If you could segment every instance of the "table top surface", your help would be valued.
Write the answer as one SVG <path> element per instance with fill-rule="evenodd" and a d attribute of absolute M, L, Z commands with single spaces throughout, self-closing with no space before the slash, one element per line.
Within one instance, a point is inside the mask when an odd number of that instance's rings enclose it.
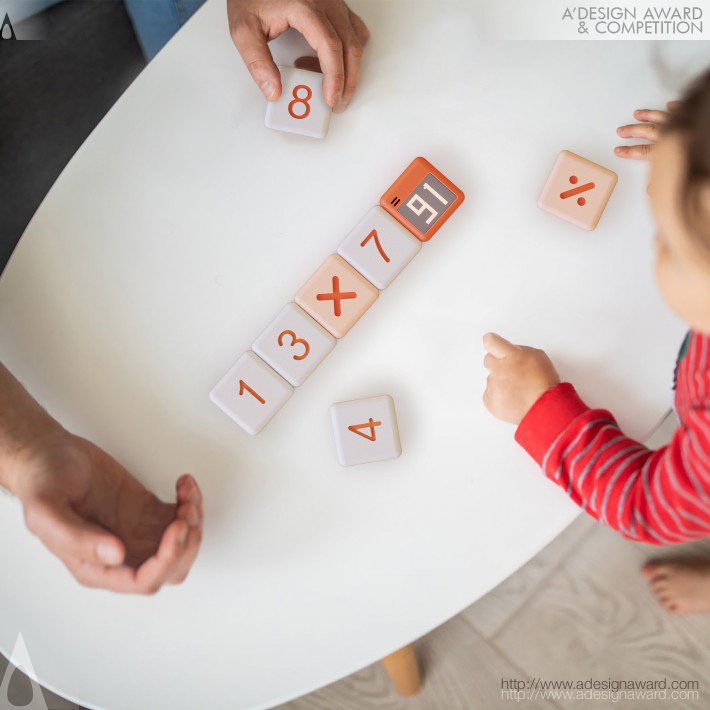
<path fill-rule="evenodd" d="M 427 632 L 476 600 L 523 564 L 574 519 L 577 509 L 512 442 L 512 428 L 489 417 L 483 407 L 482 333 L 494 328 L 512 339 L 544 347 L 592 405 L 611 407 L 630 435 L 642 436 L 668 407 L 673 360 L 684 329 L 662 304 L 652 280 L 652 223 L 645 197 L 646 167 L 614 159 L 615 129 L 636 107 L 661 105 L 678 87 L 662 83 L 654 67 L 678 53 L 677 44 L 487 42 L 477 38 L 476 20 L 464 3 L 355 2 L 373 32 L 357 97 L 321 142 L 264 128 L 264 104 L 229 41 L 222 3 L 212 0 L 145 70 L 82 146 L 41 205 L 0 281 L 0 356 L 43 404 L 67 426 L 99 443 L 165 499 L 182 471 L 194 472 L 206 495 L 204 546 L 187 583 L 146 599 L 82 589 L 24 528 L 16 500 L 0 499 L 2 550 L 0 649 L 8 654 L 21 631 L 38 677 L 48 686 L 85 705 L 101 707 L 259 708 L 287 700 L 357 670 Z M 259 436 L 248 437 L 207 399 L 212 386 L 416 155 L 424 155 L 467 193 L 464 204 Z M 619 172 L 619 184 L 596 231 L 588 233 L 537 209 L 537 196 L 560 149 L 570 149 Z M 395 399 L 403 448 L 400 459 L 348 469 L 338 466 L 328 417 L 331 402 L 386 393 Z M 297 37 L 275 42 L 278 61 L 288 64 L 298 55 Z M 676 82 L 699 64 L 675 61 Z"/>

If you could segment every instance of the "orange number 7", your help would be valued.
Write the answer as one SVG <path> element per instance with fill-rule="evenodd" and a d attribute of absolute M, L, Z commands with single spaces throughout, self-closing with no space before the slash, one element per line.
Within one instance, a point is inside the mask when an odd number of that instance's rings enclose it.
<path fill-rule="evenodd" d="M 240 387 L 239 388 L 239 396 L 243 395 L 245 390 L 249 392 L 254 398 L 262 404 L 265 404 L 265 400 L 248 385 L 244 381 L 240 379 L 239 382 Z"/>
<path fill-rule="evenodd" d="M 371 238 L 374 239 L 375 244 L 377 249 L 385 262 L 389 264 L 390 259 L 384 250 L 381 244 L 376 230 L 374 228 L 361 243 L 359 246 L 364 247 Z"/>

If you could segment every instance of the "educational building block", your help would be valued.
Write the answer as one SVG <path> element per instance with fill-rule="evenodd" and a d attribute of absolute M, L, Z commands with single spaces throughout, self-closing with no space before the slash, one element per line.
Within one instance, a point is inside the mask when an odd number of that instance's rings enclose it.
<path fill-rule="evenodd" d="M 395 221 L 380 206 L 374 206 L 365 216 L 338 247 L 338 253 L 348 262 L 380 290 L 385 289 L 421 249 L 421 242 Z"/>
<path fill-rule="evenodd" d="M 331 408 L 331 418 L 339 463 L 344 466 L 366 463 L 396 458 L 401 455 L 401 446 L 393 399 L 387 395 L 335 403 Z"/>
<path fill-rule="evenodd" d="M 292 386 L 252 352 L 248 351 L 243 354 L 213 389 L 210 394 L 210 399 L 248 433 L 252 435 L 257 434 L 280 409 L 291 396 L 293 392 Z"/>
<path fill-rule="evenodd" d="M 424 158 L 418 156 L 406 169 L 381 198 L 380 205 L 416 237 L 423 242 L 430 240 L 438 230 L 461 204 L 465 197 L 463 192 Z"/>
<path fill-rule="evenodd" d="M 319 73 L 291 67 L 279 67 L 282 84 L 282 93 L 278 100 L 267 102 L 265 125 L 270 128 L 322 139 L 327 134 L 332 110 L 323 97 L 322 85 L 323 75 Z"/>
<path fill-rule="evenodd" d="M 379 290 L 337 254 L 331 254 L 295 296 L 296 303 L 333 335 L 337 338 L 342 338 L 376 300 L 379 294 Z"/>
<path fill-rule="evenodd" d="M 538 206 L 542 209 L 587 230 L 594 230 L 616 185 L 618 179 L 616 173 L 569 151 L 563 149 L 558 156 L 538 201 Z"/>
<path fill-rule="evenodd" d="M 334 348 L 336 343 L 335 338 L 315 321 L 295 303 L 288 303 L 253 343 L 252 350 L 293 386 L 300 386 Z"/>

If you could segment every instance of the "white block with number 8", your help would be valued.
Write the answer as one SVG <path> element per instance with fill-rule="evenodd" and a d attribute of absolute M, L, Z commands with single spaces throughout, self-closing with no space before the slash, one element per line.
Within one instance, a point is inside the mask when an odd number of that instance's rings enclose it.
<path fill-rule="evenodd" d="M 290 67 L 279 67 L 282 84 L 282 93 L 277 101 L 268 101 L 264 125 L 273 129 L 319 138 L 323 138 L 327 134 L 332 110 L 323 97 L 322 85 L 323 75 L 319 73 Z"/>
<path fill-rule="evenodd" d="M 385 289 L 421 249 L 421 242 L 413 236 L 379 206 L 374 206 L 365 216 L 338 247 L 339 254 L 380 290 Z"/>
<path fill-rule="evenodd" d="M 254 342 L 252 346 L 253 351 L 293 386 L 300 386 L 334 348 L 337 340 L 296 304 L 289 302 Z"/>
<path fill-rule="evenodd" d="M 339 463 L 344 466 L 366 463 L 396 458 L 402 453 L 393 399 L 387 395 L 334 403 L 331 408 L 331 418 Z"/>
<path fill-rule="evenodd" d="M 291 396 L 293 392 L 292 386 L 253 353 L 249 351 L 243 354 L 213 389 L 210 393 L 210 399 L 248 433 L 252 435 L 258 434 Z"/>

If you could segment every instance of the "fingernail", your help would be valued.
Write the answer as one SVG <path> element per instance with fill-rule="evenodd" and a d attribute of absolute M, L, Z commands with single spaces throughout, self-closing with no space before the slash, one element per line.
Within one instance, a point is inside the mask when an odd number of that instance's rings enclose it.
<path fill-rule="evenodd" d="M 121 561 L 121 553 L 115 544 L 107 543 L 99 543 L 97 549 L 97 555 L 102 562 L 109 565 L 119 564 Z"/>
<path fill-rule="evenodd" d="M 622 152 L 622 147 L 618 146 L 614 148 L 614 153 L 619 154 L 623 153 Z"/>
<path fill-rule="evenodd" d="M 345 101 L 339 100 L 336 104 L 333 110 L 335 114 L 339 114 L 345 111 L 349 103 Z"/>
<path fill-rule="evenodd" d="M 188 529 L 187 526 L 183 526 L 181 533 L 179 535 L 178 540 L 180 545 L 184 544 L 187 538 L 188 533 Z"/>
<path fill-rule="evenodd" d="M 265 97 L 269 100 L 274 96 L 275 92 L 275 87 L 273 83 L 267 80 L 261 83 L 260 87 Z"/>

